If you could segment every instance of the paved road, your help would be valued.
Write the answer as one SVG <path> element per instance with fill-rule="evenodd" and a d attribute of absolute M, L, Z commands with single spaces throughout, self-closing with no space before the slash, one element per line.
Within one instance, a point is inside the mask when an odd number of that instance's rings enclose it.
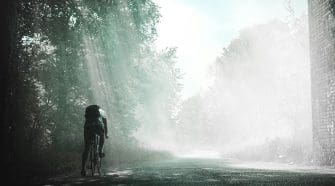
<path fill-rule="evenodd" d="M 263 163 L 263 168 L 247 168 L 241 164 L 233 163 L 232 161 L 219 159 L 172 159 L 174 160 L 146 163 L 130 167 L 121 168 L 117 169 L 113 168 L 106 170 L 106 175 L 102 176 L 87 177 L 83 178 L 79 177 L 61 177 L 51 179 L 44 183 L 46 185 L 75 185 L 79 184 L 86 185 L 314 185 L 335 185 L 335 171 L 307 168 L 301 169 L 297 168 L 293 169 L 289 167 L 279 168 L 272 167 L 273 170 L 266 168 Z M 251 164 L 247 167 L 253 167 Z"/>

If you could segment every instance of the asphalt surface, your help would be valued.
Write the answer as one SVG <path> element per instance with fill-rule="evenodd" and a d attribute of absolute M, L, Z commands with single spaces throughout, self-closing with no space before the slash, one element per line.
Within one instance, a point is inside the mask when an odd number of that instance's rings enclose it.
<path fill-rule="evenodd" d="M 105 174 L 101 176 L 93 176 L 79 177 L 79 170 L 77 175 L 52 178 L 40 184 L 43 185 L 281 185 L 309 185 L 313 186 L 322 185 L 335 185 L 335 170 L 329 169 L 311 168 L 302 168 L 286 166 L 282 167 L 274 166 L 268 166 L 266 163 L 259 166 L 257 164 L 245 165 L 234 162 L 230 160 L 218 159 L 188 159 L 184 158 L 154 162 L 149 162 L 122 168 L 110 168 L 104 170 Z"/>

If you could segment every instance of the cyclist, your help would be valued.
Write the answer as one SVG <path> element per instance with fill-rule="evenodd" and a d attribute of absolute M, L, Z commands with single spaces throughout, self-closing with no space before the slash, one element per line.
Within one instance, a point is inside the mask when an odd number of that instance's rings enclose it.
<path fill-rule="evenodd" d="M 97 105 L 91 105 L 86 108 L 85 113 L 84 135 L 84 150 L 82 156 L 82 164 L 81 175 L 84 176 L 86 175 L 86 169 L 85 167 L 91 143 L 95 135 L 96 134 L 100 136 L 99 141 L 99 145 L 98 149 L 100 158 L 104 157 L 105 155 L 103 152 L 104 139 L 108 137 L 106 113 Z"/>

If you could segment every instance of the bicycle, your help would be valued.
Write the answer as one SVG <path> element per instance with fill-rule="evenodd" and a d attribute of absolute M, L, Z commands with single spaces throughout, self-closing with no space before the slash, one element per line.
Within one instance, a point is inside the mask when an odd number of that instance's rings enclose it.
<path fill-rule="evenodd" d="M 89 169 L 91 169 L 91 176 L 94 176 L 97 172 L 100 177 L 102 174 L 102 158 L 99 157 L 98 149 L 99 139 L 99 135 L 95 134 L 93 135 L 95 135 L 91 143 L 89 155 L 89 162 L 90 160 L 89 167 L 90 165 Z"/>

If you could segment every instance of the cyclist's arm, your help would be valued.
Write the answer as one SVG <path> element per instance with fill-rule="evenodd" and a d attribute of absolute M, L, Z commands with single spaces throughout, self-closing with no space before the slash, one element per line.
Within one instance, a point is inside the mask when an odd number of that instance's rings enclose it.
<path fill-rule="evenodd" d="M 107 123 L 107 119 L 106 118 L 102 118 L 104 126 L 105 137 L 108 138 L 108 132 Z"/>

